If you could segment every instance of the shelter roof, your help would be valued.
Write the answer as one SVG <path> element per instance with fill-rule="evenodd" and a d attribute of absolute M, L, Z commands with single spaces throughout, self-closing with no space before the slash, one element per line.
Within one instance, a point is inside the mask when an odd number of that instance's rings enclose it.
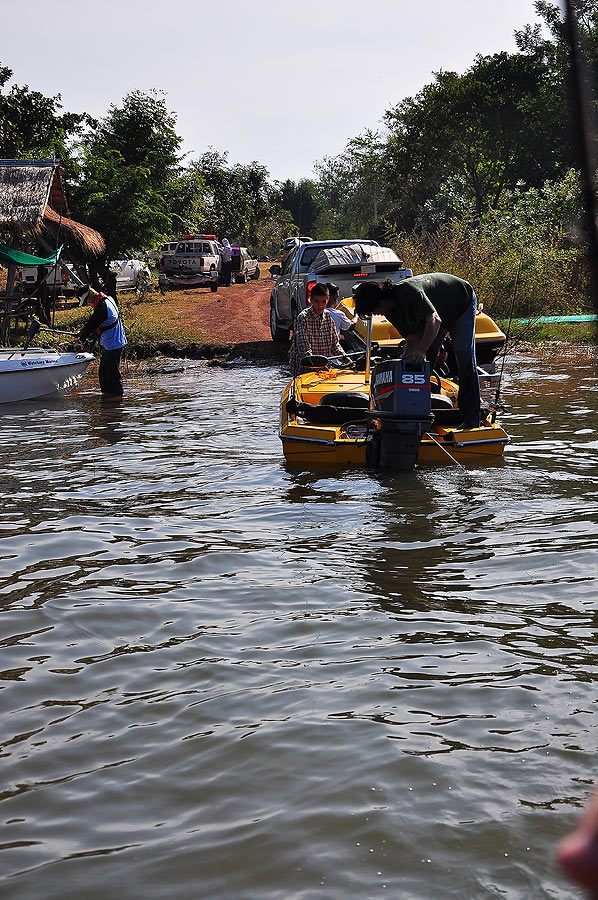
<path fill-rule="evenodd" d="M 49 238 L 52 242 L 56 238 L 71 249 L 85 256 L 100 256 L 105 250 L 104 240 L 98 232 L 71 219 L 64 188 L 60 161 L 55 159 L 37 160 L 12 160 L 0 159 L 0 230 L 7 232 L 18 238 L 25 236 Z"/>

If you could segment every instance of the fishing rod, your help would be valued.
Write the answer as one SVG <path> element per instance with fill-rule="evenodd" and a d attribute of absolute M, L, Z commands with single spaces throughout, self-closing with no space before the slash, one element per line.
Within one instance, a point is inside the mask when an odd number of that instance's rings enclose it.
<path fill-rule="evenodd" d="M 79 337 L 78 333 L 70 331 L 58 329 L 42 324 L 38 319 L 33 318 L 26 335 L 23 347 L 26 350 L 34 337 L 41 331 L 47 331 L 52 333 L 64 335 L 72 337 Z"/>
<path fill-rule="evenodd" d="M 447 448 L 443 445 L 433 436 L 431 432 L 427 432 L 426 436 L 431 439 L 433 443 L 437 445 L 452 461 L 455 464 L 463 470 L 464 470 L 464 466 L 453 456 Z"/>
<path fill-rule="evenodd" d="M 512 297 L 506 337 L 502 357 L 501 367 L 493 404 L 491 420 L 493 425 L 496 420 L 496 414 L 499 407 L 499 401 L 507 349 L 509 342 L 515 302 L 522 266 L 523 254 L 524 252 L 522 248 L 520 255 Z"/>

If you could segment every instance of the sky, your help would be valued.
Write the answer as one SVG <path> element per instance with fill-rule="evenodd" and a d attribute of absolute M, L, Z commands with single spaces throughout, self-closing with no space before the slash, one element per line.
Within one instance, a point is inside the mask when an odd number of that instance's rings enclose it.
<path fill-rule="evenodd" d="M 183 138 L 182 149 L 189 161 L 210 147 L 228 154 L 229 165 L 256 160 L 267 168 L 273 181 L 314 177 L 313 162 L 341 153 L 349 140 L 368 129 L 380 129 L 385 111 L 430 83 L 436 70 L 465 72 L 477 55 L 516 50 L 514 31 L 539 21 L 532 0 L 304 0 L 294 3 L 283 0 L 228 0 L 224 2 L 149 0 L 30 0 L 23 5 L 5 2 L 0 63 L 14 70 L 12 82 L 51 96 L 61 93 L 64 110 L 104 117 L 112 103 L 118 105 L 130 90 L 162 90 L 168 109 L 177 115 L 176 131 Z"/>

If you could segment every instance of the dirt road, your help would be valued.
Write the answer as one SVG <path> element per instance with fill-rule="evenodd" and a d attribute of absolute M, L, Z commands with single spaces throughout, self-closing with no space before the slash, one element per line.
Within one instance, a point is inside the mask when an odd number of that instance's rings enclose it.
<path fill-rule="evenodd" d="M 244 284 L 236 284 L 229 287 L 219 287 L 217 292 L 209 295 L 210 299 L 203 302 L 197 307 L 195 315 L 197 327 L 205 334 L 210 342 L 229 342 L 235 344 L 247 342 L 271 341 L 269 322 L 269 300 L 273 282 L 271 278 L 262 277 L 257 281 L 250 281 Z"/>

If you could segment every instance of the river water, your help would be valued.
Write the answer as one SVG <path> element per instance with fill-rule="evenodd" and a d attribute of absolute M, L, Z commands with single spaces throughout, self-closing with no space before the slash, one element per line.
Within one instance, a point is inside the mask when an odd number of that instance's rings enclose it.
<path fill-rule="evenodd" d="M 218 369 L 195 363 L 184 370 L 128 375 L 125 401 L 102 403 L 91 380 L 68 400 L 7 406 L 0 411 L 0 574 L 2 723 L 0 897 L 15 900 L 254 898 L 261 900 L 397 898 L 570 898 L 573 892 L 553 861 L 553 846 L 577 818 L 597 775 L 598 504 L 596 490 L 598 378 L 589 356 L 561 360 L 518 357 L 507 364 L 503 398 L 510 406 L 503 420 L 513 439 L 502 465 L 466 468 L 438 467 L 390 477 L 361 471 L 310 473 L 285 468 L 277 434 L 278 402 L 285 378 L 279 368 Z"/>

